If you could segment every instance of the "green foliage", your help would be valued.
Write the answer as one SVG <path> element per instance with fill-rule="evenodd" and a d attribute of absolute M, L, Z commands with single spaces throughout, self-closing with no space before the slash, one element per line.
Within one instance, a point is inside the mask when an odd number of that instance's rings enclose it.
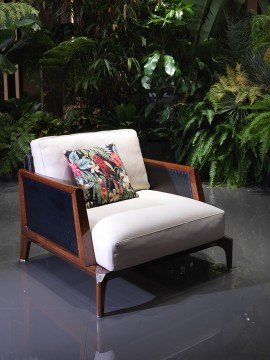
<path fill-rule="evenodd" d="M 35 30 L 39 29 L 38 22 L 38 11 L 27 3 L 16 3 L 10 2 L 12 3 L 0 3 L 0 30 L 14 30 L 20 27 L 26 27 L 31 26 Z"/>
<path fill-rule="evenodd" d="M 77 60 L 81 56 L 89 57 L 92 52 L 95 45 L 95 41 L 86 37 L 79 37 L 69 40 L 65 41 L 54 47 L 46 52 L 45 53 L 39 63 L 48 71 L 54 71 L 58 73 L 65 73 L 67 65 L 73 60 Z"/>
<path fill-rule="evenodd" d="M 243 18 L 236 20 L 228 18 L 227 25 L 228 28 L 227 35 L 228 55 L 226 61 L 230 63 L 240 62 L 247 57 L 251 57 L 252 55 L 251 50 L 252 46 L 251 39 L 251 19 L 250 15 L 245 15 Z"/>
<path fill-rule="evenodd" d="M 152 2 L 156 4 L 153 12 L 150 12 L 150 16 L 147 22 L 148 25 L 152 24 L 157 25 L 163 27 L 167 25 L 171 25 L 174 27 L 178 27 L 186 24 L 186 18 L 185 20 L 186 15 L 195 15 L 191 4 L 181 0 L 171 0 L 169 1 L 164 1 Z"/>
<path fill-rule="evenodd" d="M 269 6 L 264 14 L 256 15 L 255 14 L 252 18 L 251 27 L 251 40 L 254 52 L 258 51 L 261 47 L 268 46 L 269 48 L 270 40 L 270 8 Z"/>
<path fill-rule="evenodd" d="M 36 31 L 40 29 L 38 17 L 38 11 L 34 8 L 26 3 L 15 3 L 12 2 L 8 3 L 0 3 L 0 52 L 1 50 L 0 59 L 0 72 L 10 74 L 14 73 L 16 70 L 15 64 L 18 63 L 13 61 L 12 57 L 12 53 L 16 51 L 22 47 L 24 39 L 28 36 L 31 31 Z M 15 29 L 22 28 L 23 30 L 21 39 L 17 42 L 15 35 Z"/>
<path fill-rule="evenodd" d="M 226 76 L 221 76 L 218 82 L 213 85 L 210 89 L 208 97 L 216 112 L 222 112 L 226 111 L 231 110 L 243 104 L 248 103 L 252 104 L 262 95 L 262 91 L 261 87 L 251 82 L 248 77 L 246 71 L 242 70 L 241 65 L 237 64 L 234 70 L 227 65 L 226 72 Z"/>
<path fill-rule="evenodd" d="M 270 97 L 268 94 L 255 103 L 244 108 L 250 112 L 246 119 L 247 123 L 241 135 L 242 142 L 244 145 L 249 144 L 253 147 L 259 146 L 259 155 L 260 157 L 262 170 L 269 172 L 270 170 Z"/>
<path fill-rule="evenodd" d="M 191 2 L 194 6 L 195 13 L 196 15 L 188 26 L 195 39 L 195 47 L 199 43 L 203 43 L 207 41 L 212 37 L 214 37 L 219 33 L 220 29 L 224 27 L 224 13 L 235 12 L 239 9 L 240 5 L 238 1 L 226 0 L 191 0 Z"/>
<path fill-rule="evenodd" d="M 204 177 L 210 179 L 210 186 L 225 184 L 231 188 L 243 186 L 250 182 L 260 182 L 264 173 L 262 170 L 262 162 L 259 153 L 259 147 L 257 142 L 252 144 L 243 140 L 243 130 L 247 123 L 246 119 L 240 120 L 229 115 L 229 113 L 217 114 L 208 102 L 201 102 L 194 109 L 190 108 L 190 118 L 188 122 L 182 125 L 182 138 L 180 142 L 181 146 L 178 150 L 178 160 L 186 159 L 187 163 L 199 169 Z M 187 138 L 189 142 L 187 151 L 183 155 L 180 151 Z"/>
<path fill-rule="evenodd" d="M 22 163 L 25 154 L 29 153 L 30 149 L 30 143 L 34 138 L 51 134 L 56 134 L 59 130 L 61 124 L 59 120 L 52 117 L 51 115 L 40 110 L 40 104 L 14 100 L 9 100 L 6 104 L 2 105 L 3 112 L 0 112 L 0 125 L 1 129 L 0 136 L 0 176 L 13 173 Z"/>
<path fill-rule="evenodd" d="M 265 42 L 265 37 L 263 41 L 263 44 L 259 41 L 263 39 L 263 34 L 259 35 L 254 33 L 259 32 L 258 28 L 255 32 L 254 21 L 254 17 L 256 19 L 255 23 L 260 23 L 260 17 L 268 17 L 265 15 L 250 15 L 250 14 L 237 21 L 228 21 L 228 30 L 227 34 L 229 50 L 225 61 L 230 64 L 240 63 L 243 69 L 247 74 L 248 78 L 254 83 L 259 86 L 265 91 L 269 91 L 270 73 L 270 65 L 269 61 L 270 47 L 270 43 Z"/>
<path fill-rule="evenodd" d="M 237 187 L 252 183 L 259 183 L 270 170 L 269 152 L 270 140 L 270 114 L 269 110 L 270 102 L 269 92 L 270 74 L 270 65 L 267 58 L 270 45 L 268 38 L 267 28 L 268 20 L 268 13 L 261 15 L 249 15 L 237 21 L 228 21 L 228 42 L 229 48 L 225 58 L 225 74 L 219 77 L 218 81 L 212 85 L 204 101 L 198 103 L 194 106 L 190 105 L 184 105 L 178 109 L 180 113 L 173 129 L 177 131 L 173 139 L 174 149 L 176 153 L 177 160 L 187 163 L 200 169 L 204 178 L 210 180 L 210 186 L 225 184 L 230 187 Z"/>

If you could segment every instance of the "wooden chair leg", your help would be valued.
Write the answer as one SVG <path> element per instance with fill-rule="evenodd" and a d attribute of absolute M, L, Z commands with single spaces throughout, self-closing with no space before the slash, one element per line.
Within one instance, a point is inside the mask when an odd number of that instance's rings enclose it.
<path fill-rule="evenodd" d="M 224 237 L 224 238 L 219 240 L 218 242 L 218 246 L 219 246 L 225 251 L 226 257 L 226 262 L 228 270 L 232 269 L 232 265 L 233 249 L 233 240 L 230 238 Z"/>
<path fill-rule="evenodd" d="M 21 234 L 20 247 L 20 262 L 24 262 L 28 261 L 29 255 L 30 250 L 31 242 L 25 235 Z"/>
<path fill-rule="evenodd" d="M 106 274 L 97 274 L 96 277 L 96 301 L 97 313 L 97 317 L 100 318 L 104 316 L 105 295 L 106 290 L 107 280 Z"/>

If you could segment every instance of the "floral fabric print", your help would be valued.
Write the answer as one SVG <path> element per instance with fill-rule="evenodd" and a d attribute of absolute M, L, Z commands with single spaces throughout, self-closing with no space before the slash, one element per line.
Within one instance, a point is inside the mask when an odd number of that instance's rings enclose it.
<path fill-rule="evenodd" d="M 72 151 L 66 151 L 65 155 L 72 170 L 76 183 L 83 188 L 87 207 L 88 208 L 94 207 L 122 200 L 133 198 L 138 196 L 131 186 L 129 178 L 126 172 L 121 159 L 118 154 L 115 144 L 111 144 L 100 147 L 93 147 L 89 149 L 76 150 Z"/>

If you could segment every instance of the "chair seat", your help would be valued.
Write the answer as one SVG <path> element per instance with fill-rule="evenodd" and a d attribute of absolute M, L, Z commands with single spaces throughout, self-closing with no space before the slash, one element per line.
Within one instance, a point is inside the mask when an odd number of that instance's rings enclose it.
<path fill-rule="evenodd" d="M 133 266 L 194 247 L 219 239 L 224 236 L 224 211 L 199 201 L 171 194 L 150 190 L 138 191 L 139 197 L 87 210 L 92 236 L 95 255 L 97 263 L 108 270 L 113 271 Z"/>

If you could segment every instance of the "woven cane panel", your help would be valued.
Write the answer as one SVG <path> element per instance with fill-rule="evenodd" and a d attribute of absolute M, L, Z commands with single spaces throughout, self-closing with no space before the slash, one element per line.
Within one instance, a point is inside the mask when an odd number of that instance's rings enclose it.
<path fill-rule="evenodd" d="M 190 181 L 189 173 L 183 171 L 152 165 L 146 164 L 147 173 L 151 189 L 164 192 L 175 194 L 190 198 L 193 198 L 191 186 Z"/>
<path fill-rule="evenodd" d="M 62 246 L 73 253 L 78 254 L 75 227 L 72 206 L 72 200 L 70 194 L 41 183 L 32 180 L 28 178 L 23 178 L 24 191 L 26 208 L 27 225 L 29 229 Z"/>

